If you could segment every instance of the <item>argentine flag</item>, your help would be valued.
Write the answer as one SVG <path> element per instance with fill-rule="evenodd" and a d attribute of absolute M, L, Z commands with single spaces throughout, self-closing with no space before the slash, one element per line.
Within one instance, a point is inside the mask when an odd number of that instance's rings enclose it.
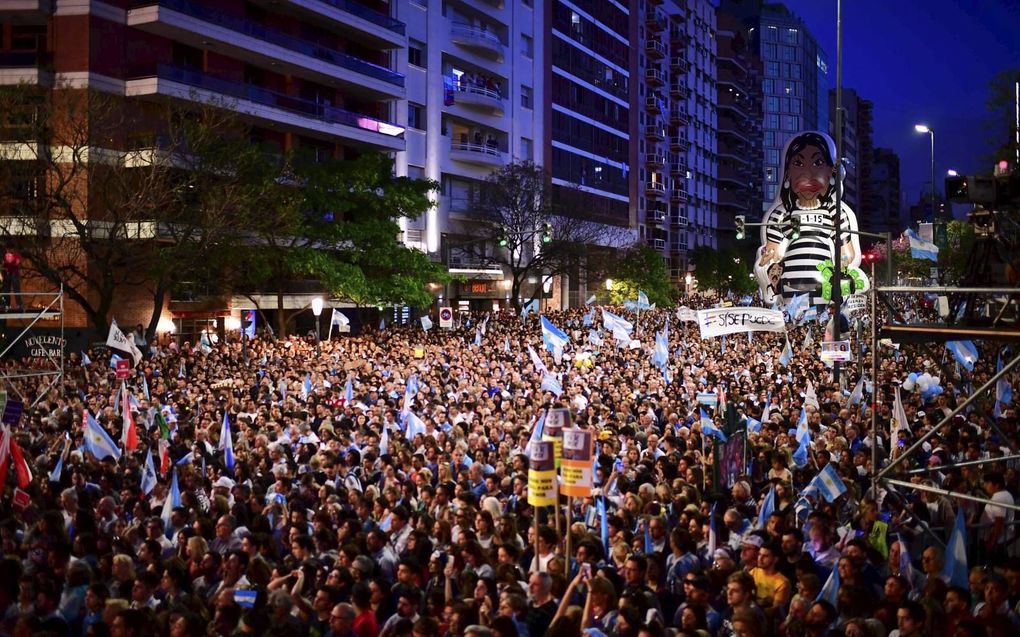
<path fill-rule="evenodd" d="M 655 345 L 652 360 L 653 364 L 660 368 L 664 368 L 668 361 L 668 343 L 667 338 L 664 332 L 657 332 L 655 339 Z"/>
<path fill-rule="evenodd" d="M 543 315 L 541 318 L 541 324 L 542 340 L 548 351 L 553 352 L 557 349 L 562 350 L 569 341 L 569 337 L 561 330 L 554 325 Z"/>
<path fill-rule="evenodd" d="M 916 259 L 926 259 L 938 262 L 939 249 L 937 245 L 922 238 L 912 229 L 908 229 L 903 233 L 909 240 L 911 252 L 911 256 Z"/>
<path fill-rule="evenodd" d="M 618 328 L 627 333 L 633 332 L 633 324 L 622 317 L 614 314 L 603 308 L 602 312 L 603 316 L 603 327 L 608 330 L 615 332 Z"/>
<path fill-rule="evenodd" d="M 121 456 L 121 452 L 114 441 L 92 416 L 86 409 L 85 414 L 85 447 L 96 459 L 101 460 L 108 457 L 113 457 L 115 461 L 119 461 Z"/>
<path fill-rule="evenodd" d="M 233 445 L 229 417 L 225 411 L 222 425 L 219 446 L 224 452 L 224 463 L 227 469 L 233 474 L 235 466 L 235 462 Z"/>
<path fill-rule="evenodd" d="M 419 319 L 424 330 L 427 331 L 433 327 L 433 323 L 431 319 L 427 316 L 423 316 Z"/>
<path fill-rule="evenodd" d="M 151 446 L 147 453 L 140 484 L 140 488 L 143 494 L 147 496 L 153 489 L 157 482 L 156 472 L 153 460 Z"/>
<path fill-rule="evenodd" d="M 831 464 L 827 464 L 817 476 L 812 480 L 812 484 L 816 487 L 827 502 L 832 502 L 847 491 L 847 487 L 836 472 L 834 468 Z"/>
<path fill-rule="evenodd" d="M 967 533 L 962 508 L 958 508 L 957 512 L 954 527 L 946 547 L 945 553 L 943 573 L 944 578 L 948 579 L 950 584 L 965 588 L 969 587 L 967 553 Z"/>
<path fill-rule="evenodd" d="M 176 466 L 173 470 L 171 482 L 170 491 L 165 500 L 161 514 L 161 519 L 163 520 L 165 532 L 168 538 L 172 534 L 171 517 L 173 509 L 181 506 L 181 496 L 179 487 Z"/>
<path fill-rule="evenodd" d="M 784 367 L 788 367 L 792 359 L 793 354 L 791 344 L 787 338 L 785 346 L 779 358 L 779 363 Z"/>
<path fill-rule="evenodd" d="M 638 309 L 647 310 L 650 306 L 648 298 L 646 293 L 640 290 L 638 292 L 637 305 Z"/>
<path fill-rule="evenodd" d="M 699 412 L 701 427 L 703 434 L 719 438 L 721 442 L 726 442 L 727 438 L 721 430 L 715 426 L 712 420 L 702 408 Z"/>
<path fill-rule="evenodd" d="M 351 377 L 348 377 L 345 386 L 344 393 L 345 403 L 349 404 L 353 402 L 353 382 Z"/>
<path fill-rule="evenodd" d="M 963 341 L 946 341 L 946 347 L 958 362 L 968 371 L 973 371 L 974 364 L 978 358 L 978 351 L 973 341 L 967 340 Z"/>
<path fill-rule="evenodd" d="M 553 375 L 549 374 L 544 374 L 541 384 L 542 390 L 551 392 L 555 394 L 558 399 L 563 393 L 562 383 Z"/>

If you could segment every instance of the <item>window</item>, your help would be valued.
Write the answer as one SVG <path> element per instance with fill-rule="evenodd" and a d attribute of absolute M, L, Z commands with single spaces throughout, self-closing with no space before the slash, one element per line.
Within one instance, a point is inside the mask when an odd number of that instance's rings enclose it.
<path fill-rule="evenodd" d="M 419 166 L 409 165 L 408 168 L 408 177 L 412 179 L 425 179 L 424 168 Z"/>
<path fill-rule="evenodd" d="M 520 90 L 520 97 L 521 107 L 530 109 L 533 108 L 532 103 L 532 88 L 528 86 L 521 85 Z"/>
<path fill-rule="evenodd" d="M 425 109 L 422 105 L 410 102 L 408 104 L 408 127 L 420 130 L 425 130 Z"/>
<path fill-rule="evenodd" d="M 425 69 L 427 65 L 427 60 L 425 44 L 419 41 L 410 38 L 408 46 L 408 63 Z"/>
<path fill-rule="evenodd" d="M 529 58 L 533 56 L 533 40 L 531 36 L 521 33 L 521 46 L 522 54 Z"/>
<path fill-rule="evenodd" d="M 794 131 L 798 130 L 799 124 L 799 118 L 795 115 L 785 115 L 783 118 L 783 129 L 789 131 Z"/>
<path fill-rule="evenodd" d="M 765 30 L 765 37 L 766 41 L 778 41 L 778 28 L 773 26 L 768 26 Z"/>
<path fill-rule="evenodd" d="M 778 58 L 777 45 L 773 43 L 766 43 L 765 48 L 765 53 L 764 57 L 768 60 L 773 60 Z"/>
<path fill-rule="evenodd" d="M 533 160 L 533 143 L 532 139 L 521 137 L 521 146 L 520 150 L 521 154 L 521 159 L 528 160 Z"/>
<path fill-rule="evenodd" d="M 784 29 L 783 39 L 784 43 L 796 45 L 798 42 L 798 29 L 792 28 Z"/>

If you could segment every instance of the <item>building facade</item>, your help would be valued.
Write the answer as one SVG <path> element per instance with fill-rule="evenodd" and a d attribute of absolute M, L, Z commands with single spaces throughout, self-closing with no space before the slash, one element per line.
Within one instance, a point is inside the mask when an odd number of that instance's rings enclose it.
<path fill-rule="evenodd" d="M 718 166 L 719 246 L 746 249 L 746 245 L 737 244 L 734 233 L 726 231 L 734 227 L 736 216 L 743 215 L 748 222 L 760 221 L 763 196 L 761 179 L 763 155 L 762 142 L 762 65 L 757 50 L 753 45 L 753 34 L 736 16 L 721 8 L 717 10 L 718 76 Z"/>
<path fill-rule="evenodd" d="M 870 205 L 866 214 L 858 214 L 858 219 L 862 229 L 867 228 L 876 233 L 893 232 L 897 237 L 907 226 L 907 219 L 902 215 L 900 173 L 900 161 L 898 156 L 893 150 L 884 148 L 874 148 L 869 184 Z"/>

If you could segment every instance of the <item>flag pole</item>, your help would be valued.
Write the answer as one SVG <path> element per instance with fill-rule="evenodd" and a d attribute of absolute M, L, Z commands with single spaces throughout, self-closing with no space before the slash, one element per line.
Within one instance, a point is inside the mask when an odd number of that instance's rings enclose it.
<path fill-rule="evenodd" d="M 569 577 L 571 560 L 571 535 L 572 513 L 572 497 L 568 495 L 566 499 L 567 504 L 566 513 L 565 552 L 566 562 L 565 572 Z"/>
<path fill-rule="evenodd" d="M 534 568 L 533 572 L 537 573 L 540 571 L 539 558 L 539 517 L 540 507 L 536 505 L 533 505 L 534 548 Z"/>
<path fill-rule="evenodd" d="M 331 312 L 329 329 L 328 330 L 326 341 L 328 342 L 331 340 L 331 336 L 335 321 L 334 322 L 335 311 L 334 307 Z"/>

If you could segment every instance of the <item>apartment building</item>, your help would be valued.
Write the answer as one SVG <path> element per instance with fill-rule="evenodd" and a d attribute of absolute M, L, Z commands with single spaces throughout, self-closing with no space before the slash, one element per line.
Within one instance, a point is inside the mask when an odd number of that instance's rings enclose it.
<path fill-rule="evenodd" d="M 738 245 L 730 229 L 734 227 L 736 216 L 743 215 L 748 222 L 760 221 L 763 195 L 761 179 L 763 155 L 762 143 L 762 64 L 751 32 L 736 16 L 722 9 L 717 9 L 718 72 L 717 82 L 718 106 L 718 164 L 719 245 L 725 247 L 747 249 L 748 244 Z"/>
<path fill-rule="evenodd" d="M 39 0 L 0 4 L 0 85 L 31 83 L 50 89 L 51 96 L 89 88 L 125 98 L 127 108 L 145 109 L 151 102 L 168 98 L 184 103 L 212 101 L 235 108 L 252 126 L 252 142 L 281 151 L 300 149 L 325 157 L 349 158 L 368 151 L 405 153 L 406 100 L 407 26 L 392 16 L 387 3 L 346 0 L 123 0 L 97 1 Z M 187 328 L 181 321 L 221 320 L 233 310 L 228 299 L 220 299 L 197 310 L 191 303 L 171 300 L 165 315 L 179 319 L 178 329 Z M 144 290 L 118 290 L 117 316 L 123 325 L 148 321 L 152 297 Z M 117 130 L 105 135 L 113 151 L 159 146 L 158 135 L 150 130 Z M 26 184 L 14 184 L 7 197 L 31 197 L 47 187 L 45 174 L 26 169 Z M 88 327 L 85 315 L 70 303 L 65 316 L 69 327 Z M 301 295 L 288 295 L 287 307 L 304 307 L 308 302 Z M 18 154 L 4 153 L 4 161 L 22 161 Z M 5 143 L 25 142 L 11 137 Z"/>
<path fill-rule="evenodd" d="M 482 182 L 489 174 L 511 162 L 526 160 L 541 162 L 541 143 L 545 136 L 541 107 L 547 90 L 541 70 L 545 52 L 541 4 L 537 10 L 530 1 L 480 0 L 401 0 L 396 3 L 396 17 L 407 26 L 407 61 L 402 56 L 398 67 L 406 77 L 406 108 L 403 103 L 406 149 L 396 154 L 398 174 L 432 179 L 442 184 L 435 208 L 406 228 L 404 242 L 441 260 L 466 280 L 452 283 L 443 293 L 458 300 L 464 307 L 491 308 L 491 303 L 506 302 L 507 288 L 503 286 L 503 274 L 475 256 L 481 247 L 476 241 L 479 220 L 476 207 Z"/>
<path fill-rule="evenodd" d="M 858 213 L 858 219 L 862 229 L 878 233 L 891 232 L 898 236 L 908 224 L 908 219 L 904 216 L 901 201 L 900 160 L 898 156 L 892 149 L 882 148 L 875 148 L 873 153 L 869 188 L 871 204 L 863 214 Z"/>

